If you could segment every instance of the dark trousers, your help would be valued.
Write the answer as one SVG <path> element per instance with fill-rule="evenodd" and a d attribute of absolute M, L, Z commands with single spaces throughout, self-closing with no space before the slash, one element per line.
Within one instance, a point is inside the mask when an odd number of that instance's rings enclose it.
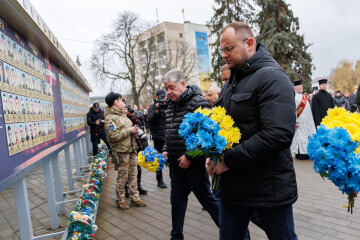
<path fill-rule="evenodd" d="M 231 240 L 244 239 L 248 230 L 248 225 L 250 220 L 254 215 L 254 211 L 259 219 L 260 219 L 262 228 L 265 232 L 269 240 L 297 240 L 297 237 L 295 233 L 292 205 L 288 205 L 280 207 L 270 208 L 245 208 L 220 201 L 220 240 Z"/>
<path fill-rule="evenodd" d="M 208 212 L 218 227 L 219 225 L 219 207 L 218 200 L 213 195 L 210 190 L 210 186 L 209 177 L 205 169 L 204 164 L 194 164 L 192 163 L 189 168 L 184 170 L 176 166 L 170 166 L 171 190 L 171 203 L 172 207 L 171 211 L 172 215 L 172 222 L 171 239 L 184 239 L 183 228 L 188 199 L 188 196 L 192 191 L 200 203 Z"/>
<path fill-rule="evenodd" d="M 154 140 L 154 148 L 160 153 L 162 153 L 162 150 L 164 146 L 165 142 L 164 140 L 158 140 L 154 139 L 153 142 Z M 162 173 L 162 169 L 161 171 L 157 171 L 156 173 L 156 177 L 157 181 L 159 181 L 163 179 Z"/>
<path fill-rule="evenodd" d="M 98 144 L 100 143 L 100 139 L 102 139 L 105 143 L 106 144 L 108 149 L 111 150 L 111 148 L 106 138 L 106 136 L 105 132 L 103 133 L 102 133 L 98 135 L 94 134 L 96 133 L 91 133 L 91 140 L 93 147 L 93 156 L 97 155 L 98 153 Z"/>

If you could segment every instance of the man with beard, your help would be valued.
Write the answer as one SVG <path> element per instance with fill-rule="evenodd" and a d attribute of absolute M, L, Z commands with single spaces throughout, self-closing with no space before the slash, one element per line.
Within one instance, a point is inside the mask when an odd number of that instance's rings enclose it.
<path fill-rule="evenodd" d="M 327 88 L 327 79 L 322 79 L 318 81 L 319 85 L 319 90 L 312 98 L 312 104 L 311 108 L 315 125 L 317 127 L 319 126 L 322 120 L 327 114 L 327 110 L 334 107 L 335 106 L 333 98 L 326 90 Z"/>
<path fill-rule="evenodd" d="M 300 160 L 310 159 L 307 154 L 307 147 L 309 139 L 316 131 L 315 126 L 313 120 L 313 116 L 311 111 L 311 107 L 306 95 L 303 93 L 303 89 L 302 80 L 300 79 L 295 81 L 294 82 L 295 98 L 296 108 L 296 112 L 297 118 L 295 127 L 295 134 L 292 142 L 291 149 L 292 156 Z"/>
<path fill-rule="evenodd" d="M 214 174 L 220 175 L 220 240 L 244 239 L 252 215 L 256 212 L 261 222 L 261 226 L 270 240 L 298 239 L 295 233 L 292 205 L 298 198 L 294 166 L 290 151 L 290 146 L 294 135 L 296 122 L 294 94 L 293 86 L 290 79 L 261 43 L 256 44 L 255 36 L 247 24 L 240 22 L 231 22 L 220 31 L 220 43 L 222 56 L 231 70 L 230 80 L 225 84 L 215 105 L 225 108 L 226 112 L 234 121 L 234 126 L 240 128 L 241 136 L 239 144 L 235 144 L 232 148 L 225 151 L 224 158 L 215 165 L 213 161 L 207 160 L 207 169 L 213 178 Z"/>

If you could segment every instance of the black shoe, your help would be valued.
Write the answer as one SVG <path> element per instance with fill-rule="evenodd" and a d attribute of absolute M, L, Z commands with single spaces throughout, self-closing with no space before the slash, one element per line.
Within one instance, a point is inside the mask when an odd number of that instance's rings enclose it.
<path fill-rule="evenodd" d="M 157 186 L 160 188 L 167 188 L 167 186 L 164 182 L 163 180 L 159 180 Z"/>
<path fill-rule="evenodd" d="M 139 194 L 143 195 L 147 194 L 147 190 L 143 189 L 141 185 L 138 185 L 138 188 Z"/>

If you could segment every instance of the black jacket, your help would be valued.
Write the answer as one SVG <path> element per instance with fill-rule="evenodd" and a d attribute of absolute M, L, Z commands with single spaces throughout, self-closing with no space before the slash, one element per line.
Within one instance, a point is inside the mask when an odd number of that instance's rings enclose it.
<path fill-rule="evenodd" d="M 339 107 L 343 107 L 346 108 L 347 102 L 346 98 L 342 93 L 338 98 L 335 94 L 334 98 L 334 102 L 335 106 Z"/>
<path fill-rule="evenodd" d="M 353 93 L 351 93 L 349 97 L 349 108 L 350 112 L 357 112 L 357 105 L 355 99 L 355 94 Z"/>
<path fill-rule="evenodd" d="M 256 53 L 240 69 L 232 70 L 230 80 L 225 84 L 215 105 L 225 107 L 226 111 L 235 121 L 235 126 L 240 128 L 241 139 L 239 144 L 225 152 L 225 163 L 231 169 L 221 174 L 220 181 L 220 192 L 223 201 L 245 207 L 276 207 L 294 203 L 297 199 L 297 187 L 294 167 L 290 149 L 295 130 L 296 114 L 293 85 L 286 74 L 272 57 L 263 45 L 259 43 Z"/>
<path fill-rule="evenodd" d="M 151 136 L 152 134 L 152 139 L 156 140 L 160 140 L 165 141 L 165 130 L 166 126 L 165 121 L 165 113 L 160 111 L 157 114 L 156 111 L 156 106 L 153 104 L 152 103 L 149 107 L 148 112 L 148 121 L 150 126 Z"/>
<path fill-rule="evenodd" d="M 168 161 L 174 166 L 178 166 L 178 158 L 185 154 L 186 150 L 185 141 L 184 139 L 180 138 L 178 131 L 179 131 L 179 127 L 186 114 L 193 112 L 199 107 L 206 108 L 210 108 L 210 105 L 208 101 L 202 97 L 202 93 L 199 87 L 194 85 L 189 85 L 191 86 L 187 86 L 187 90 L 182 95 L 179 102 L 171 102 L 170 100 L 168 107 L 166 115 L 166 136 L 165 138 L 166 142 L 163 151 L 168 151 Z M 202 163 L 206 159 L 200 157 L 193 159 L 188 156 L 186 157 L 194 163 L 191 164 Z"/>
<path fill-rule="evenodd" d="M 104 120 L 104 111 L 101 109 L 97 112 L 94 111 L 92 106 L 87 114 L 87 123 L 90 127 L 90 133 L 93 135 L 98 135 L 105 134 L 104 122 L 103 124 L 101 121 L 100 125 L 96 125 L 96 120 L 101 119 L 99 120 Z"/>

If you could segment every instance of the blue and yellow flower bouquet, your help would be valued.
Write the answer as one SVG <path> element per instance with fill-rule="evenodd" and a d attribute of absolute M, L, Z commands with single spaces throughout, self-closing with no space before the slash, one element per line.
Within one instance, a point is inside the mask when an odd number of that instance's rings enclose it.
<path fill-rule="evenodd" d="M 348 194 L 348 206 L 344 207 L 353 213 L 354 202 L 358 192 L 360 191 L 360 156 L 359 152 L 360 132 L 360 114 L 356 113 L 351 113 L 342 108 L 335 108 L 328 110 L 327 115 L 322 121 L 320 126 L 310 140 L 307 148 L 309 157 L 314 163 L 314 170 L 324 178 L 327 178 L 333 182 L 342 192 Z"/>
<path fill-rule="evenodd" d="M 186 146 L 187 152 L 191 157 L 202 156 L 204 155 L 214 161 L 215 165 L 222 159 L 225 150 L 232 147 L 234 143 L 238 143 L 241 137 L 240 130 L 236 127 L 233 126 L 234 122 L 232 118 L 226 114 L 226 110 L 221 107 L 216 107 L 211 109 L 198 109 L 193 113 L 186 114 L 180 126 L 179 133 L 180 137 L 186 140 Z M 212 187 L 215 188 L 218 186 L 218 175 L 213 180 Z"/>
<path fill-rule="evenodd" d="M 150 172 L 154 172 L 162 170 L 165 164 L 166 160 L 162 155 L 163 154 L 158 153 L 154 148 L 150 147 L 146 147 L 144 150 L 138 153 L 138 165 L 150 171 Z"/>

